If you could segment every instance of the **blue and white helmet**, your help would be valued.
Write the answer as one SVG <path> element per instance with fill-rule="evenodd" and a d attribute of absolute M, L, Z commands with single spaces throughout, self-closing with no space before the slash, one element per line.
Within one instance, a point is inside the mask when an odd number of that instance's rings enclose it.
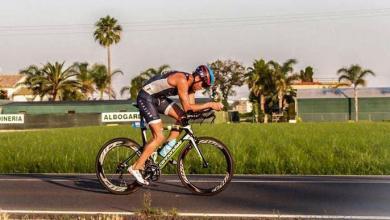
<path fill-rule="evenodd" d="M 215 78 L 213 70 L 207 65 L 201 65 L 197 67 L 193 73 L 193 77 L 194 76 L 198 75 L 201 79 L 203 82 L 203 87 L 209 87 L 213 86 L 215 82 Z M 208 77 L 207 78 L 207 73 L 210 76 Z"/>

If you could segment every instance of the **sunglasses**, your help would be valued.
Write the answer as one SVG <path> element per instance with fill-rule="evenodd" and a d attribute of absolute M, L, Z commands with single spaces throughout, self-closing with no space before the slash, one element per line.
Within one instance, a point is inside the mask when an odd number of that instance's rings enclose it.
<path fill-rule="evenodd" d="M 201 79 L 197 81 L 192 82 L 194 83 L 193 84 L 200 82 L 202 82 L 202 87 L 205 88 L 207 88 L 211 86 L 209 84 L 205 82 L 206 81 Z"/>

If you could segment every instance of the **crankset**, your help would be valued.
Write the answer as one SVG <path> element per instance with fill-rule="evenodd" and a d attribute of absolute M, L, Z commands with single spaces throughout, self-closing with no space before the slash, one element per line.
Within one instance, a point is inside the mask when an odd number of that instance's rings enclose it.
<path fill-rule="evenodd" d="M 156 165 L 153 161 L 149 160 L 145 163 L 145 169 L 143 173 L 144 179 L 146 180 L 150 180 L 154 182 L 158 180 L 160 178 L 161 172 L 161 171 L 158 165 Z"/>

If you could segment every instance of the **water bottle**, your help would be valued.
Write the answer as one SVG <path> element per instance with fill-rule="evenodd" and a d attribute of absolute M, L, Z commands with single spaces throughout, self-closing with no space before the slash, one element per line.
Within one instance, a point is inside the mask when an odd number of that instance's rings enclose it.
<path fill-rule="evenodd" d="M 176 139 L 172 139 L 174 140 L 171 140 L 167 143 L 160 149 L 158 153 L 159 153 L 160 156 L 165 157 L 171 150 L 175 145 L 176 143 Z"/>

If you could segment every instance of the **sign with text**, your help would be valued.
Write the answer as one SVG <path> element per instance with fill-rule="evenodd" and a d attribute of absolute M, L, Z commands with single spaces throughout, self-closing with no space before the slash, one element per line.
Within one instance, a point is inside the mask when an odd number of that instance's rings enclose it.
<path fill-rule="evenodd" d="M 24 122 L 24 114 L 0 114 L 0 124 L 23 124 Z"/>
<path fill-rule="evenodd" d="M 108 113 L 102 113 L 101 118 L 102 122 L 129 122 L 140 121 L 140 116 L 139 112 L 112 112 Z"/>

